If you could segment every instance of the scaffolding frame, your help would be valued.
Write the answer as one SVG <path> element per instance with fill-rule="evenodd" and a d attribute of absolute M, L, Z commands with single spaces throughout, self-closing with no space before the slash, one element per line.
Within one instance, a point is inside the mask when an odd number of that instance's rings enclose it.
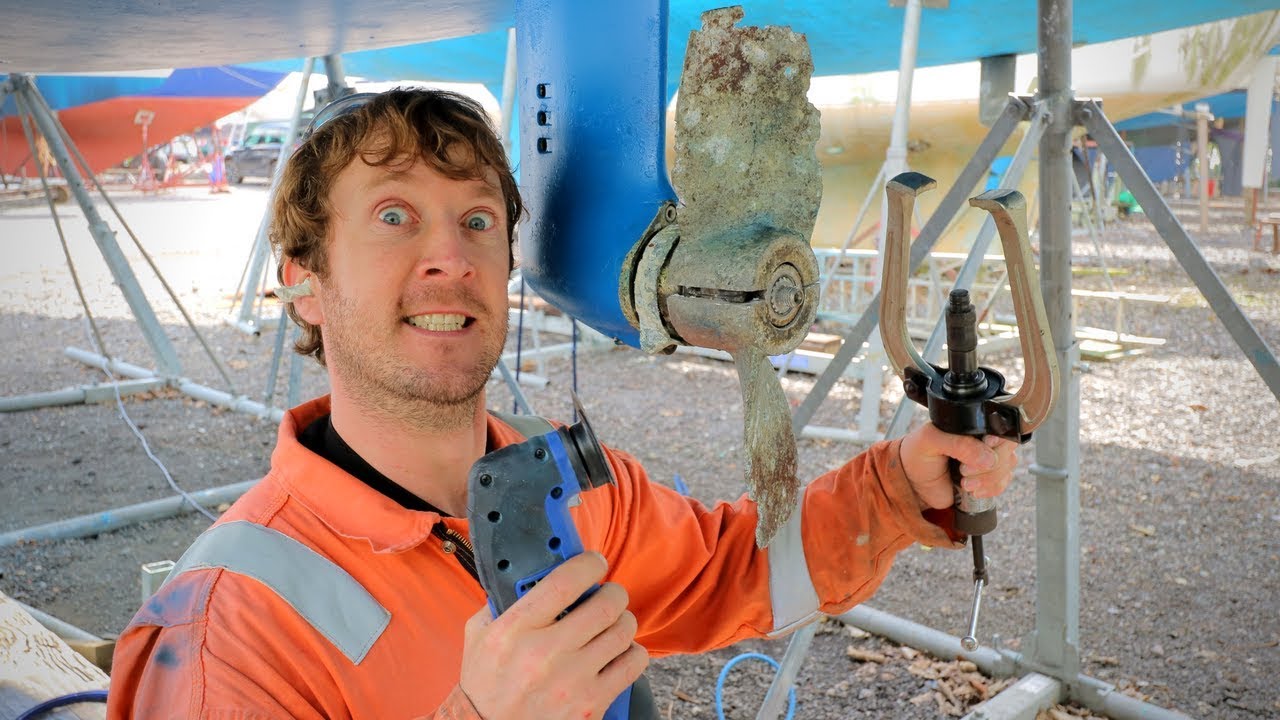
<path fill-rule="evenodd" d="M 859 607 L 839 619 L 899 643 L 923 649 L 940 657 L 962 657 L 996 676 L 1021 676 L 1013 686 L 969 712 L 965 720 L 1029 720 L 1054 703 L 1073 700 L 1118 720 L 1187 720 L 1187 716 L 1119 693 L 1112 685 L 1082 674 L 1079 643 L 1080 587 L 1080 434 L 1079 349 L 1072 312 L 1072 202 L 1075 195 L 1071 150 L 1073 128 L 1083 125 L 1143 207 L 1159 234 L 1273 394 L 1280 400 L 1280 369 L 1275 354 L 1257 332 L 1106 117 L 1099 100 L 1075 98 L 1071 85 L 1072 0 L 1038 0 L 1038 78 L 1035 110 L 1044 113 L 1044 129 L 1038 141 L 1040 204 L 1040 280 L 1058 364 L 1063 374 L 1059 400 L 1046 422 L 1038 429 L 1032 473 L 1035 477 L 1036 573 L 1035 624 L 1020 653 L 1001 647 L 963 651 L 959 638 L 867 607 Z M 1013 130 L 1031 109 L 1013 96 L 911 247 L 910 268 L 918 267 Z M 879 321 L 879 295 L 845 333 L 841 349 L 793 416 L 793 427 L 799 435 Z M 757 716 L 758 720 L 778 718 L 813 636 L 813 624 L 793 634 L 786 656 Z"/>

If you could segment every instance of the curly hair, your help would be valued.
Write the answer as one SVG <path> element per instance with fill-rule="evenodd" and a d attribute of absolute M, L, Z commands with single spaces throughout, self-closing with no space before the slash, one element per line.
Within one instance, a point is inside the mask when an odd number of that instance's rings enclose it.
<path fill-rule="evenodd" d="M 285 260 L 292 260 L 323 279 L 328 273 L 327 243 L 332 206 L 329 192 L 337 176 L 358 157 L 372 166 L 392 166 L 403 162 L 406 157 L 416 157 L 446 177 L 461 180 L 484 179 L 487 170 L 496 171 L 508 218 L 509 269 L 512 265 L 516 222 L 523 214 L 523 205 L 503 147 L 483 107 L 466 96 L 442 90 L 397 88 L 377 95 L 359 109 L 335 117 L 310 133 L 290 157 L 274 194 L 269 232 L 270 244 L 279 262 L 278 275 L 282 285 Z M 320 327 L 307 323 L 289 303 L 286 311 L 303 332 L 293 348 L 300 354 L 313 356 L 323 366 L 325 361 Z"/>

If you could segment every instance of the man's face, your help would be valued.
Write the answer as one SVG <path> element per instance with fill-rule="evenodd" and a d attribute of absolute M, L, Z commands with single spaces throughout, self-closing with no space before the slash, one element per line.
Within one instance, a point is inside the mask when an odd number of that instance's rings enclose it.
<path fill-rule="evenodd" d="M 457 405 L 473 401 L 483 389 L 500 356 L 507 332 L 508 236 L 504 202 L 494 174 L 483 180 L 460 181 L 448 178 L 420 161 L 373 167 L 358 157 L 338 175 L 329 193 L 334 212 L 330 224 L 328 275 L 321 280 L 317 296 L 323 312 L 322 329 L 326 358 L 334 388 L 362 404 L 394 413 L 413 412 L 406 404 Z"/>

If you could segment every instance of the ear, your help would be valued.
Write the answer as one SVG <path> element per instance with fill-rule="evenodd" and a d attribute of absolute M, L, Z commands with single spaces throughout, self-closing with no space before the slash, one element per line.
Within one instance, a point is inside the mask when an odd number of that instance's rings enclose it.
<path fill-rule="evenodd" d="M 285 284 L 290 287 L 297 286 L 305 281 L 309 281 L 312 291 L 304 296 L 293 298 L 292 304 L 298 316 L 310 324 L 318 326 L 323 325 L 324 319 L 322 307 L 316 296 L 320 291 L 320 280 L 313 272 L 305 268 L 292 259 L 285 259 L 282 268 L 282 278 Z"/>

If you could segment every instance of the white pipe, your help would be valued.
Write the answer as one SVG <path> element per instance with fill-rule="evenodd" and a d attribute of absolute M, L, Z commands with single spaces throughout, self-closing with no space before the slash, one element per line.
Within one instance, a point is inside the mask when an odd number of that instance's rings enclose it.
<path fill-rule="evenodd" d="M 981 647 L 971 652 L 962 650 L 960 638 L 864 605 L 860 605 L 837 617 L 838 620 L 899 644 L 921 650 L 943 660 L 964 659 L 973 662 L 986 676 L 1007 677 L 1024 672 L 1031 671 L 1049 674 L 1043 669 L 1025 667 L 1021 654 L 1011 651 Z M 1064 681 L 1072 698 L 1114 720 L 1192 720 L 1188 716 L 1125 695 L 1108 684 L 1080 673 L 1069 681 Z"/>
<path fill-rule="evenodd" d="M 886 156 L 885 179 L 889 180 L 895 175 L 906 170 L 907 140 L 913 76 L 916 62 L 922 7 L 922 0 L 907 0 L 905 9 L 904 26 L 900 54 L 898 85 L 895 111 L 891 131 L 890 145 Z"/>
<path fill-rule="evenodd" d="M 194 512 L 194 508 L 180 495 L 75 517 L 0 534 L 0 547 L 7 547 L 26 542 L 56 540 L 91 536 L 141 522 L 170 517 L 182 513 Z M 257 479 L 187 493 L 193 500 L 203 506 L 215 506 L 236 500 L 256 484 Z"/>
<path fill-rule="evenodd" d="M 184 378 L 178 378 L 168 381 L 174 388 L 192 397 L 239 412 L 278 422 L 283 418 L 285 411 L 279 408 L 270 407 L 242 396 L 234 396 L 224 391 L 213 389 Z M 151 379 L 155 377 L 153 371 L 69 346 L 63 351 L 67 356 L 85 364 L 102 369 L 108 370 L 113 373 L 139 379 Z"/>
<path fill-rule="evenodd" d="M 234 396 L 226 392 L 207 387 L 184 378 L 179 378 L 175 383 L 175 387 L 181 392 L 197 399 L 235 411 L 251 415 L 278 423 L 284 417 L 285 409 L 267 406 L 243 396 Z"/>
<path fill-rule="evenodd" d="M 834 427 L 811 425 L 806 425 L 801 432 L 801 438 L 830 440 L 843 442 L 870 443 L 884 439 L 884 434 L 877 432 L 865 432 L 861 429 L 857 431 Z"/>
<path fill-rule="evenodd" d="M 9 598 L 40 624 L 64 640 L 84 642 L 102 642 L 101 638 L 44 612 L 19 601 Z"/>
<path fill-rule="evenodd" d="M 64 348 L 64 354 L 68 357 L 84 364 L 116 374 L 138 379 L 147 379 L 156 377 L 157 373 L 153 370 L 114 359 L 107 358 L 102 355 L 73 347 Z"/>
<path fill-rule="evenodd" d="M 517 75 L 517 53 L 516 31 L 514 27 L 508 29 L 505 65 L 504 70 L 500 114 L 501 126 L 500 130 L 502 143 L 506 152 L 510 157 L 512 146 L 511 132 L 514 124 Z"/>
<path fill-rule="evenodd" d="M 997 677 L 1008 677 L 1014 675 L 1017 669 L 1011 658 L 992 648 L 980 647 L 973 651 L 966 651 L 962 648 L 960 638 L 864 605 L 860 605 L 837 617 L 841 621 L 899 644 L 922 650 L 940 659 L 963 659 L 971 661 L 985 674 Z"/>
<path fill-rule="evenodd" d="M 98 403 L 113 400 L 117 389 L 121 396 L 158 389 L 167 385 L 167 381 L 157 378 L 142 378 L 113 384 L 109 383 L 81 386 L 59 390 L 0 398 L 0 412 L 11 412 L 57 406 Z"/>

